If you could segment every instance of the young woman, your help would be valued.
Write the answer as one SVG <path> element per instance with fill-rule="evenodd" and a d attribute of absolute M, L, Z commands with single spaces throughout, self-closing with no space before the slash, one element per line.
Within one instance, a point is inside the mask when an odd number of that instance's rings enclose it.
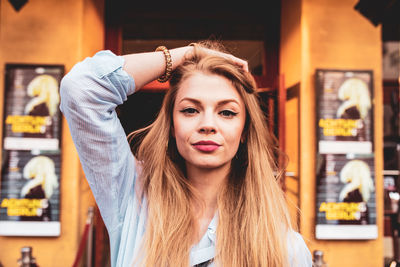
<path fill-rule="evenodd" d="M 205 43 L 175 49 L 121 56 L 117 56 L 108 51 L 102 51 L 78 64 L 63 78 L 61 85 L 61 109 L 67 119 L 85 173 L 109 233 L 112 266 L 236 266 L 240 267 L 257 266 L 312 266 L 310 253 L 301 236 L 292 230 L 283 193 L 275 175 L 278 170 L 274 162 L 275 144 L 266 126 L 264 117 L 258 102 L 255 83 L 247 68 L 246 62 Z M 149 82 L 161 76 L 162 81 L 168 80 L 171 74 L 170 88 L 167 92 L 159 114 L 154 123 L 147 127 L 134 133 L 129 140 L 139 140 L 133 155 L 126 136 L 115 111 L 116 106 L 121 104 L 133 93 Z M 132 119 L 140 114 L 132 114 Z"/>

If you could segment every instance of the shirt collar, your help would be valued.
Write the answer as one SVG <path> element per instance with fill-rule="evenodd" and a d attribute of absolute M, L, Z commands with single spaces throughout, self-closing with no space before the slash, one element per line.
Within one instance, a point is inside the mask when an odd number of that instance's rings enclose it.
<path fill-rule="evenodd" d="M 214 245 L 215 245 L 216 239 L 216 232 L 218 220 L 218 212 L 216 212 L 208 227 L 208 229 L 207 233 L 208 237 L 213 244 Z"/>
<path fill-rule="evenodd" d="M 217 225 L 218 221 L 218 213 L 216 212 L 213 218 L 209 224 L 207 231 L 199 243 L 193 246 L 190 253 L 190 260 L 191 266 L 207 261 L 215 257 L 216 232 Z"/>

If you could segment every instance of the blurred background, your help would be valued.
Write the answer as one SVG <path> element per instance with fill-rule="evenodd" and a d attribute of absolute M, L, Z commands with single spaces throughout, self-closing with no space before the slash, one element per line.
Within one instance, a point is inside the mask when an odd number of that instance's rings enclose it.
<path fill-rule="evenodd" d="M 400 60 L 400 0 L 282 0 L 234 2 L 203 1 L 195 3 L 175 2 L 104 0 L 62 0 L 58 1 L 0 0 L 0 102 L 2 106 L 2 176 L 0 180 L 0 266 L 23 266 L 22 261 L 36 261 L 38 266 L 109 266 L 108 235 L 84 175 L 66 122 L 58 110 L 53 112 L 51 107 L 58 104 L 56 97 L 42 102 L 30 102 L 57 90 L 33 87 L 35 77 L 56 81 L 56 87 L 61 78 L 78 62 L 106 48 L 118 55 L 151 51 L 161 44 L 173 48 L 206 39 L 220 40 L 234 55 L 248 60 L 251 72 L 256 79 L 267 122 L 289 159 L 282 185 L 288 201 L 294 227 L 302 234 L 318 266 L 395 266 L 400 259 L 398 241 L 400 222 L 398 217 L 400 154 L 399 104 Z M 155 118 L 168 85 L 153 81 L 116 109 L 126 133 L 147 125 Z M 33 180 L 41 176 L 37 173 L 27 175 L 29 161 L 40 156 L 47 158 L 38 168 L 54 174 L 51 192 L 43 183 L 34 184 Z M 345 88 L 345 82 L 352 79 L 360 80 L 364 89 L 358 89 L 356 85 Z M 353 161 L 362 161 L 363 165 L 348 172 Z"/>

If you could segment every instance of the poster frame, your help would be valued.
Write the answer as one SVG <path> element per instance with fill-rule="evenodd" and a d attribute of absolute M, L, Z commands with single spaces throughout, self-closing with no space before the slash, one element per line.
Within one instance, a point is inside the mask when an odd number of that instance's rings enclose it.
<path fill-rule="evenodd" d="M 24 236 L 47 237 L 56 237 L 61 235 L 61 207 L 62 203 L 61 198 L 61 183 L 62 161 L 61 145 L 62 139 L 62 116 L 61 111 L 57 107 L 57 113 L 54 115 L 58 117 L 58 124 L 55 129 L 58 134 L 52 138 L 52 147 L 41 150 L 40 146 L 36 147 L 31 147 L 31 145 L 22 146 L 18 149 L 6 148 L 4 144 L 7 129 L 5 120 L 8 112 L 6 103 L 7 92 L 11 89 L 11 84 L 15 81 L 10 79 L 10 72 L 20 69 L 35 69 L 39 76 L 40 70 L 41 67 L 46 75 L 46 69 L 54 69 L 59 79 L 57 80 L 59 89 L 61 80 L 65 73 L 65 65 L 61 64 L 12 63 L 6 63 L 5 66 L 3 100 L 4 98 L 2 123 L 3 127 L 2 134 L 2 166 L 4 163 L 4 157 L 7 151 L 34 151 L 39 154 L 51 150 L 58 154 L 59 163 L 58 192 L 58 208 L 59 212 L 58 216 L 58 220 L 48 221 L 24 221 L 4 220 L 0 221 L 0 236 Z M 4 170 L 2 170 L 0 181 L 0 188 L 3 178 L 3 174 Z M 26 142 L 29 144 L 35 144 L 34 140 L 29 140 L 33 142 Z M 45 141 L 45 137 L 40 139 Z M 25 138 L 28 139 L 36 139 L 34 138 Z"/>
<path fill-rule="evenodd" d="M 378 232 L 377 221 L 375 224 L 361 225 L 340 225 L 318 224 L 318 216 L 319 211 L 318 202 L 318 184 L 319 180 L 318 173 L 318 164 L 320 156 L 324 154 L 346 154 L 343 148 L 339 147 L 337 151 L 331 151 L 330 153 L 326 151 L 320 151 L 320 133 L 319 120 L 321 117 L 320 105 L 323 94 L 323 88 L 320 83 L 319 75 L 325 75 L 328 73 L 336 72 L 343 73 L 344 77 L 348 73 L 361 74 L 361 73 L 369 75 L 369 91 L 371 100 L 370 117 L 370 124 L 367 130 L 370 135 L 370 148 L 368 144 L 356 143 L 359 141 L 340 141 L 349 143 L 339 144 L 342 145 L 354 145 L 355 150 L 364 150 L 365 154 L 369 154 L 374 156 L 375 147 L 374 120 L 374 109 L 375 105 L 374 100 L 374 74 L 372 69 L 348 69 L 326 68 L 316 68 L 314 73 L 315 103 L 315 136 L 316 134 L 315 143 L 316 148 L 315 163 L 315 191 L 316 189 L 315 208 L 316 215 L 315 218 L 315 237 L 319 240 L 370 240 L 378 238 Z M 359 151 L 353 154 L 362 154 L 364 153 Z M 376 177 L 374 174 L 374 183 L 376 186 Z M 373 192 L 376 198 L 376 191 Z"/>

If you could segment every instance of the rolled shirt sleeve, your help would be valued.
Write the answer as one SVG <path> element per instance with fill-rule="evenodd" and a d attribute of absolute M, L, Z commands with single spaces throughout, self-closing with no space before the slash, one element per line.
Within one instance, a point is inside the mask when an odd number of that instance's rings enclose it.
<path fill-rule="evenodd" d="M 110 230 L 122 221 L 127 203 L 126 199 L 128 193 L 132 188 L 136 179 L 135 160 L 132 154 L 124 131 L 117 116 L 115 108 L 126 100 L 128 95 L 132 94 L 135 89 L 134 79 L 123 70 L 124 58 L 116 55 L 109 51 L 101 51 L 92 57 L 87 58 L 74 66 L 71 70 L 61 81 L 60 90 L 61 99 L 60 108 L 67 120 L 74 143 L 77 149 L 83 170 L 97 202 L 106 226 Z"/>

